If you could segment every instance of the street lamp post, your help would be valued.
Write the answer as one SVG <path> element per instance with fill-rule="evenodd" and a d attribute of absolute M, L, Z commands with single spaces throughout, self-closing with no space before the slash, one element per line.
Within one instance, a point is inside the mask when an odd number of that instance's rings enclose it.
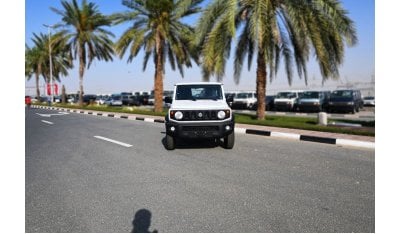
<path fill-rule="evenodd" d="M 50 72 L 50 87 L 51 103 L 53 104 L 54 97 L 53 88 L 53 76 L 52 71 L 53 67 L 52 60 L 52 54 L 51 37 L 51 28 L 54 28 L 54 25 L 49 25 L 43 24 L 44 26 L 48 28 L 49 42 L 49 50 Z"/>

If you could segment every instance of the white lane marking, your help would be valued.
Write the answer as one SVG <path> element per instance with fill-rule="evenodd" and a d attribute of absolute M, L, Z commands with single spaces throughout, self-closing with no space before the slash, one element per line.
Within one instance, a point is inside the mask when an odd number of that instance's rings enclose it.
<path fill-rule="evenodd" d="M 50 117 L 50 115 L 49 114 L 45 114 L 35 113 L 38 115 L 42 117 Z"/>
<path fill-rule="evenodd" d="M 64 112 L 58 112 L 58 114 L 47 114 L 35 113 L 38 115 L 42 117 L 46 117 L 57 116 L 63 115 L 67 115 L 70 113 Z"/>
<path fill-rule="evenodd" d="M 100 136 L 93 136 L 96 138 L 106 141 L 121 145 L 125 147 L 132 147 L 132 145 L 118 141 L 104 137 Z"/>
<path fill-rule="evenodd" d="M 55 123 L 49 121 L 41 120 L 42 122 L 52 125 Z"/>

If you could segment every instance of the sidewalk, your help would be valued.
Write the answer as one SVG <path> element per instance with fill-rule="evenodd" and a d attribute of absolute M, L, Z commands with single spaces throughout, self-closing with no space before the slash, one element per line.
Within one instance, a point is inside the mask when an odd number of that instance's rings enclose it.
<path fill-rule="evenodd" d="M 291 139 L 293 140 L 308 141 L 346 146 L 366 148 L 371 149 L 375 149 L 375 137 L 364 136 L 344 134 L 326 132 L 312 131 L 307 130 L 283 128 L 266 126 L 242 124 L 235 124 L 235 132 L 237 133 L 250 134 L 274 137 Z M 161 123 L 165 123 L 164 117 L 135 114 L 108 112 L 91 110 L 77 109 L 72 109 L 57 107 L 37 106 L 33 104 L 33 108 L 57 110 L 85 114 L 110 117 L 116 118 L 120 118 L 150 122 Z"/>

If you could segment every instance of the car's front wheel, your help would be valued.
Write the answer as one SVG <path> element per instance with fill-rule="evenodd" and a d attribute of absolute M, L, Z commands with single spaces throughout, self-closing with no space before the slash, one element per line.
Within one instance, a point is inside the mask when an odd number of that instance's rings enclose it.
<path fill-rule="evenodd" d="M 175 148 L 175 138 L 171 136 L 167 135 L 166 136 L 166 146 L 167 150 L 174 150 Z"/>
<path fill-rule="evenodd" d="M 351 113 L 354 114 L 358 111 L 356 111 L 356 107 L 355 104 L 352 108 Z"/>
<path fill-rule="evenodd" d="M 234 136 L 234 132 L 233 132 L 225 137 L 224 138 L 224 148 L 228 149 L 232 149 L 234 145 L 235 138 Z"/>

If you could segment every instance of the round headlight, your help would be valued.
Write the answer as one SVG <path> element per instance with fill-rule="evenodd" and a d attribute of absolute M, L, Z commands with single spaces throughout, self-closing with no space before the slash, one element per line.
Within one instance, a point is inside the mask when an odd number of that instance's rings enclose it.
<path fill-rule="evenodd" d="M 217 114 L 219 119 L 224 119 L 226 116 L 225 112 L 221 110 L 222 111 L 217 112 L 219 113 Z"/>
<path fill-rule="evenodd" d="M 181 111 L 177 111 L 174 116 L 176 118 L 174 119 L 181 120 L 183 117 L 183 113 Z"/>

